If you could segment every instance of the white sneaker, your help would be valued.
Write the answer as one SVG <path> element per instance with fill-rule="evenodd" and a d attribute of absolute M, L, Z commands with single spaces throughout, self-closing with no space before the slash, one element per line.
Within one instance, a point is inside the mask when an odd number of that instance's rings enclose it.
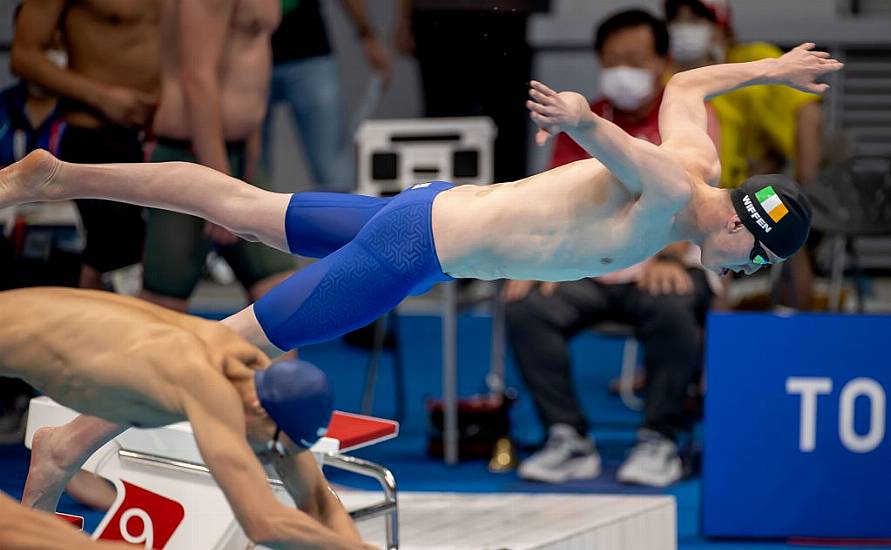
<path fill-rule="evenodd" d="M 638 442 L 632 450 L 629 456 L 617 472 L 617 478 L 619 482 L 657 487 L 665 487 L 674 483 L 682 478 L 682 466 L 675 443 L 661 434 L 651 430 L 641 429 L 638 433 Z"/>
<path fill-rule="evenodd" d="M 208 254 L 205 260 L 205 268 L 213 281 L 221 285 L 228 285 L 233 284 L 236 280 L 236 276 L 234 272 L 227 262 L 215 252 L 211 250 Z"/>
<path fill-rule="evenodd" d="M 518 469 L 518 476 L 523 479 L 550 483 L 562 483 L 570 480 L 591 479 L 598 477 L 601 471 L 601 460 L 591 439 L 580 436 L 574 428 L 565 424 L 554 424 L 549 430 L 548 438 L 544 448 L 535 453 L 521 463 Z"/>

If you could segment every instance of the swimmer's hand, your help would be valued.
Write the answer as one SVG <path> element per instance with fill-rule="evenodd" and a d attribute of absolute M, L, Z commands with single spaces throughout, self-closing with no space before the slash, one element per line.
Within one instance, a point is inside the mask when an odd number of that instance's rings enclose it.
<path fill-rule="evenodd" d="M 692 294 L 695 289 L 692 278 L 682 264 L 676 262 L 656 259 L 648 264 L 644 269 L 637 283 L 638 288 L 654 296 L 687 295 Z"/>
<path fill-rule="evenodd" d="M 840 70 L 845 64 L 832 58 L 828 52 L 814 50 L 815 44 L 808 42 L 796 47 L 775 60 L 775 65 L 769 76 L 770 80 L 775 81 L 805 92 L 821 94 L 830 87 L 825 83 L 816 83 L 815 80 L 822 75 Z"/>
<path fill-rule="evenodd" d="M 539 292 L 545 297 L 552 296 L 559 283 L 555 282 L 544 282 L 521 280 L 508 280 L 502 290 L 502 296 L 506 303 L 519 301 L 525 299 L 535 288 L 539 288 Z"/>
<path fill-rule="evenodd" d="M 541 146 L 551 137 L 556 135 L 563 131 L 570 131 L 593 121 L 593 117 L 587 99 L 583 96 L 575 92 L 557 92 L 540 82 L 532 80 L 530 84 L 529 94 L 531 99 L 525 103 L 530 112 L 530 117 L 540 128 L 536 135 L 536 143 Z"/>

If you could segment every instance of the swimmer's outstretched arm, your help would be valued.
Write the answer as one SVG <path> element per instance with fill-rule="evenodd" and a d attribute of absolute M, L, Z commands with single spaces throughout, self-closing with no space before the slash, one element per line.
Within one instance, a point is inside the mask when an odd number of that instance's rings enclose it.
<path fill-rule="evenodd" d="M 291 195 L 266 191 L 206 167 L 186 162 L 96 165 L 67 163 L 57 159 L 45 151 L 35 151 L 19 162 L 0 172 L 0 207 L 29 202 L 67 200 L 81 198 L 104 199 L 169 210 L 194 215 L 224 227 L 248 240 L 259 241 L 285 252 L 289 252 L 285 231 L 285 216 Z"/>
<path fill-rule="evenodd" d="M 304 451 L 299 453 L 273 457 L 272 464 L 288 492 L 299 508 L 327 527 L 340 534 L 361 542 L 358 530 L 341 502 L 323 475 L 315 459 L 310 452 Z"/>
<path fill-rule="evenodd" d="M 131 545 L 101 541 L 94 541 L 70 525 L 47 513 L 29 509 L 15 502 L 0 491 L 0 548 L 10 550 L 133 550 Z"/>
<path fill-rule="evenodd" d="M 191 377 L 182 389 L 181 398 L 186 415 L 192 425 L 195 438 L 203 459 L 227 498 L 239 523 L 253 542 L 275 549 L 367 549 L 372 547 L 352 538 L 352 532 L 346 535 L 338 533 L 314 520 L 311 516 L 299 510 L 285 506 L 277 500 L 268 484 L 265 473 L 245 439 L 245 421 L 239 397 L 230 383 L 217 373 Z"/>
<path fill-rule="evenodd" d="M 807 92 L 820 94 L 826 91 L 830 85 L 823 83 L 815 83 L 815 79 L 824 74 L 840 70 L 844 64 L 831 58 L 829 53 L 813 50 L 814 43 L 804 43 L 791 50 L 779 58 L 771 58 L 750 62 L 713 65 L 682 72 L 673 76 L 667 85 L 660 110 L 660 131 L 665 147 L 683 147 L 683 143 L 692 141 L 697 146 L 702 146 L 703 132 L 707 125 L 707 118 L 704 100 L 744 87 L 763 84 L 783 84 Z"/>
<path fill-rule="evenodd" d="M 673 204 L 682 205 L 690 195 L 689 182 L 683 166 L 673 155 L 644 140 L 633 137 L 612 122 L 597 115 L 591 111 L 583 95 L 573 92 L 556 92 L 540 82 L 532 81 L 529 94 L 531 98 L 527 103 L 532 119 L 540 128 L 535 140 L 541 145 L 551 136 L 565 132 L 592 156 L 600 161 L 630 192 L 643 198 L 659 200 L 662 206 Z"/>
<path fill-rule="evenodd" d="M 658 147 L 630 136 L 615 125 L 590 112 L 585 98 L 572 92 L 557 93 L 541 83 L 533 81 L 528 104 L 531 118 L 542 128 L 537 138 L 540 143 L 563 130 L 592 155 L 597 158 L 633 192 L 665 199 L 683 199 L 689 186 L 690 172 L 709 182 L 718 176 L 720 168 L 714 146 L 707 134 L 707 118 L 704 100 L 742 87 L 761 84 L 784 84 L 807 92 L 822 93 L 829 86 L 813 82 L 819 75 L 840 70 L 844 66 L 824 52 L 813 51 L 814 44 L 806 43 L 778 58 L 745 63 L 714 65 L 680 73 L 674 76 L 667 85 L 660 110 L 660 131 L 663 143 Z"/>

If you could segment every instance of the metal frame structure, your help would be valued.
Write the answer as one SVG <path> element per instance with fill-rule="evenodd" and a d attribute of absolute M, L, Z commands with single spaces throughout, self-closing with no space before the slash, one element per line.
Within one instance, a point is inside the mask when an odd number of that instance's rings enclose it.
<path fill-rule="evenodd" d="M 320 465 L 326 465 L 375 479 L 379 483 L 384 494 L 382 501 L 350 511 L 350 516 L 357 522 L 385 515 L 386 525 L 386 550 L 398 550 L 399 544 L 397 491 L 395 478 L 390 470 L 373 462 L 337 453 L 325 453 L 320 455 Z M 122 460 L 141 463 L 173 470 L 207 475 L 211 475 L 209 470 L 205 465 L 181 460 L 172 459 L 155 455 L 123 449 L 118 449 L 118 455 Z M 275 487 L 283 487 L 282 480 L 268 477 L 268 482 Z"/>

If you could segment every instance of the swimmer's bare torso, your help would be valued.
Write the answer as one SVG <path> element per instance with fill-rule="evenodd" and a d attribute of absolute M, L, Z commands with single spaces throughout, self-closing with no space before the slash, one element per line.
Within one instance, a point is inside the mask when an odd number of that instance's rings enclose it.
<path fill-rule="evenodd" d="M 595 158 L 575 162 L 523 180 L 492 185 L 482 189 L 475 186 L 463 186 L 441 193 L 434 202 L 433 223 L 438 255 L 445 272 L 455 277 L 569 280 L 608 273 L 634 264 L 657 252 L 673 241 L 673 235 L 665 230 L 678 209 L 677 205 L 652 203 L 648 205 L 626 187 Z"/>
<path fill-rule="evenodd" d="M 199 51 L 198 55 L 214 57 L 216 61 L 208 68 L 217 79 L 218 105 L 212 106 L 218 109 L 223 137 L 230 141 L 247 139 L 256 131 L 265 116 L 272 62 L 270 39 L 280 19 L 280 2 L 276 0 L 229 0 L 212 5 L 209 12 L 201 12 L 201 3 L 193 0 L 175 0 L 166 3 L 162 19 L 162 51 L 163 99 L 155 120 L 155 131 L 158 136 L 181 139 L 195 139 L 190 116 L 190 108 L 182 76 L 185 55 L 191 55 L 194 47 L 182 41 L 190 38 L 197 41 L 194 48 L 214 48 L 217 43 L 222 51 Z M 210 27 L 225 34 L 222 38 L 205 36 Z"/>
<path fill-rule="evenodd" d="M 25 3 L 18 24 L 12 59 L 13 70 L 31 81 L 36 82 L 70 100 L 66 107 L 66 119 L 79 127 L 101 127 L 111 122 L 124 126 L 140 127 L 150 122 L 160 88 L 158 29 L 162 0 L 45 0 Z M 63 31 L 70 75 L 46 62 L 41 49 L 58 28 Z"/>
<path fill-rule="evenodd" d="M 60 402 L 72 408 L 119 423 L 145 427 L 156 427 L 186 419 L 185 403 L 191 393 L 203 391 L 196 382 L 210 378 L 222 381 L 230 378 L 240 381 L 251 367 L 264 367 L 268 362 L 261 352 L 243 341 L 219 324 L 165 310 L 139 301 L 103 292 L 50 288 L 35 288 L 0 293 L 0 316 L 5 317 L 0 327 L 0 372 L 26 379 Z"/>

